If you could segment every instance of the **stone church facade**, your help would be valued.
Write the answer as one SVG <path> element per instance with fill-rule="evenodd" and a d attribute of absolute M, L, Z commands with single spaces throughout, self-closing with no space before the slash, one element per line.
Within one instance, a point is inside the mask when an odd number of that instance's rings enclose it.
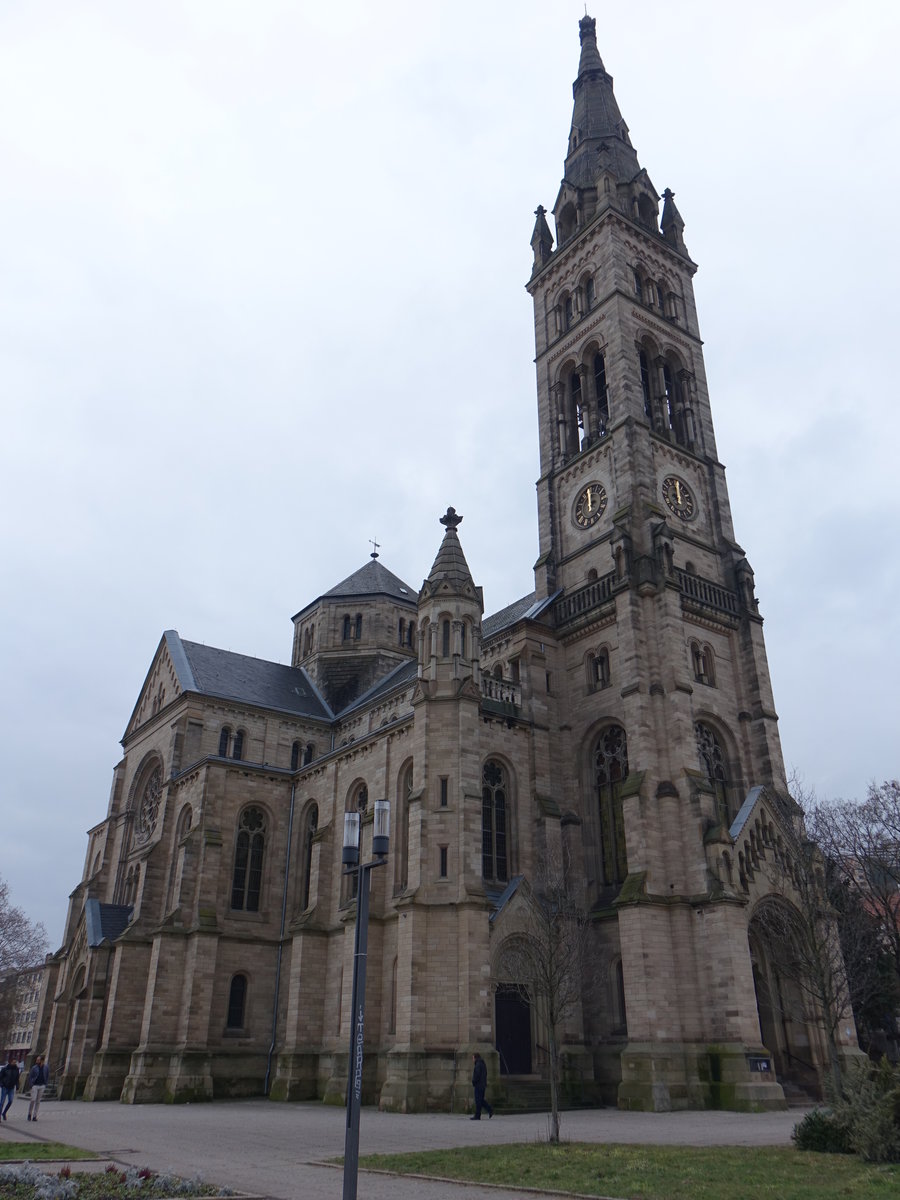
<path fill-rule="evenodd" d="M 458 514 L 448 509 L 432 567 L 418 590 L 393 575 L 377 556 L 295 615 L 290 667 L 163 635 L 125 732 L 106 815 L 89 833 L 84 875 L 72 895 L 63 947 L 49 961 L 36 1038 L 57 1070 L 62 1094 L 137 1102 L 251 1095 L 344 1102 L 356 896 L 340 865 L 344 813 L 360 812 L 364 855 L 376 798 L 391 800 L 393 833 L 387 866 L 372 873 L 364 1099 L 391 1110 L 460 1109 L 468 1099 L 471 1052 L 485 1055 L 497 1093 L 547 1074 L 540 1008 L 503 973 L 503 950 L 523 881 L 534 880 L 540 863 L 565 860 L 590 921 L 590 971 L 564 1032 L 565 1078 L 570 1097 L 642 1108 L 783 1106 L 783 1086 L 828 1057 L 814 1014 L 795 1005 L 789 1020 L 755 912 L 774 892 L 766 867 L 798 831 L 800 816 L 787 791 L 752 569 L 734 536 L 723 465 L 718 461 L 683 222 L 669 190 L 660 197 L 638 160 L 597 48 L 594 21 L 585 16 L 563 181 L 553 209 L 556 239 L 540 206 L 532 238 L 539 439 L 539 548 L 533 593 L 489 617 L 464 555 Z M 851 1021 L 841 1032 L 848 1054 L 855 1048 Z"/>

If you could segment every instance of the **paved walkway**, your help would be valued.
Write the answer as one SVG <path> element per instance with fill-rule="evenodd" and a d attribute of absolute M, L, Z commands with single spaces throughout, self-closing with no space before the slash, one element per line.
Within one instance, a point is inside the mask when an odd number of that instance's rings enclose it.
<path fill-rule="evenodd" d="M 155 1105 L 130 1106 L 117 1103 L 44 1102 L 37 1125 L 26 1123 L 27 1103 L 17 1099 L 0 1131 L 0 1139 L 22 1138 L 58 1141 L 96 1151 L 116 1161 L 173 1172 L 279 1200 L 340 1200 L 343 1174 L 324 1161 L 344 1154 L 345 1111 L 319 1104 L 277 1104 L 262 1099 L 179 1106 Z M 789 1143 L 791 1130 L 804 1111 L 757 1114 L 719 1112 L 631 1113 L 602 1109 L 562 1114 L 562 1137 L 569 1141 L 696 1145 L 764 1145 Z M 392 1115 L 365 1108 L 361 1115 L 360 1154 L 505 1142 L 536 1142 L 548 1138 L 547 1115 L 501 1115 L 475 1123 L 460 1115 L 434 1114 Z M 447 1183 L 405 1179 L 360 1172 L 358 1194 L 366 1200 L 521 1200 L 521 1193 Z"/>

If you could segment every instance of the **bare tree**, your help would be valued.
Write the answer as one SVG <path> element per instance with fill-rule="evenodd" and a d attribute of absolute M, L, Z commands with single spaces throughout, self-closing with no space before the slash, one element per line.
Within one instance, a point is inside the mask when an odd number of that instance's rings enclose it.
<path fill-rule="evenodd" d="M 538 1018 L 545 1026 L 548 1046 L 551 1106 L 551 1142 L 558 1143 L 560 1139 L 559 1103 L 562 1068 L 561 1041 L 565 1023 L 578 1009 L 583 993 L 588 931 L 586 917 L 569 888 L 562 850 L 544 853 L 541 866 L 532 884 L 523 883 L 519 890 L 519 901 L 511 918 L 511 930 L 504 944 L 498 965 L 505 982 L 510 982 L 534 1003 Z"/>
<path fill-rule="evenodd" d="M 900 1005 L 900 782 L 895 780 L 871 785 L 863 802 L 846 801 L 811 806 L 808 815 L 809 828 L 822 849 L 828 865 L 827 877 L 831 901 L 837 913 L 848 970 L 850 995 L 862 1034 L 870 1045 L 878 1032 L 896 1038 L 898 1009 Z"/>
<path fill-rule="evenodd" d="M 0 1047 L 8 1042 L 9 1027 L 15 1006 L 16 988 L 20 972 L 42 961 L 48 947 L 46 931 L 43 924 L 31 922 L 21 909 L 11 904 L 8 883 L 0 877 Z"/>

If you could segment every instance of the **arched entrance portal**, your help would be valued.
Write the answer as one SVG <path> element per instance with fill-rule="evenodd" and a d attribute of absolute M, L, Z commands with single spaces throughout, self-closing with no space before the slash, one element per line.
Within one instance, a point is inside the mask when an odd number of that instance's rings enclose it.
<path fill-rule="evenodd" d="M 763 1044 L 772 1056 L 776 1076 L 779 1082 L 793 1084 L 817 1096 L 821 1095 L 820 1055 L 817 1038 L 798 982 L 788 964 L 797 962 L 799 955 L 786 933 L 790 923 L 782 912 L 775 923 L 766 919 L 766 905 L 762 904 L 751 920 L 748 935 L 761 1036 Z M 774 944 L 772 929 L 780 930 L 779 945 Z M 781 903 L 773 900 L 768 904 Z"/>
<path fill-rule="evenodd" d="M 499 1056 L 501 1074 L 514 1075 L 530 1074 L 532 1070 L 531 1006 L 527 995 L 517 986 L 499 984 L 495 996 L 495 1018 L 496 1046 Z"/>

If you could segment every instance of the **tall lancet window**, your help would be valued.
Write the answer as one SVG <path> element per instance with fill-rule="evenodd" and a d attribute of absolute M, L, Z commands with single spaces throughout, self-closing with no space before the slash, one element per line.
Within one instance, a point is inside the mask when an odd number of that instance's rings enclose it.
<path fill-rule="evenodd" d="M 715 730 L 704 722 L 696 722 L 695 727 L 699 761 L 714 790 L 717 815 L 722 824 L 728 825 L 733 815 L 729 801 L 731 786 L 729 763 L 720 739 Z"/>
<path fill-rule="evenodd" d="M 650 370 L 646 352 L 642 349 L 639 354 L 640 373 L 645 415 L 650 425 L 651 429 L 655 428 L 652 399 Z"/>
<path fill-rule="evenodd" d="M 504 766 L 495 760 L 488 760 L 483 768 L 482 839 L 482 872 L 485 880 L 503 882 L 508 881 L 508 846 L 509 790 L 508 774 Z"/>
<path fill-rule="evenodd" d="M 595 775 L 598 799 L 601 842 L 601 862 L 603 881 L 606 886 L 621 885 L 627 876 L 627 860 L 621 791 L 621 786 L 628 774 L 627 745 L 625 729 L 618 725 L 611 725 L 600 733 L 594 752 Z"/>
<path fill-rule="evenodd" d="M 242 812 L 235 844 L 235 850 L 231 902 L 231 909 L 255 912 L 259 910 L 260 903 L 266 824 L 265 813 L 258 807 L 249 807 Z"/>
<path fill-rule="evenodd" d="M 609 422 L 609 402 L 606 375 L 605 359 L 603 354 L 598 353 L 594 357 L 594 380 L 598 411 L 598 432 L 601 437 L 607 433 Z"/>

